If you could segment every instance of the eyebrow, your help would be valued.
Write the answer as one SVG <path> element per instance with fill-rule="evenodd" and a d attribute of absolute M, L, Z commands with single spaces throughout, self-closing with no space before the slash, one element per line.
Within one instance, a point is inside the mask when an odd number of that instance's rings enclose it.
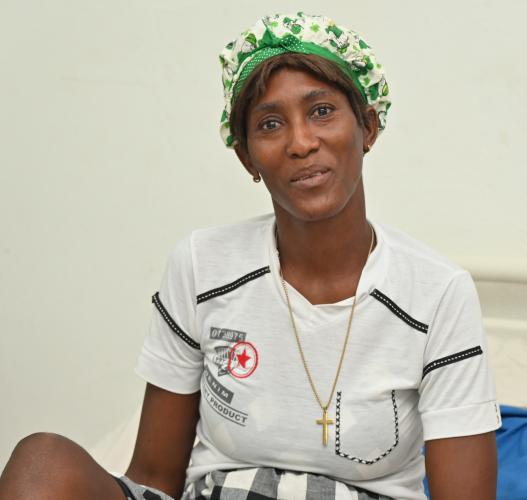
<path fill-rule="evenodd" d="M 302 96 L 301 101 L 304 102 L 312 100 L 321 96 L 328 95 L 332 93 L 330 90 L 324 89 L 314 89 Z M 271 101 L 269 102 L 264 102 L 259 104 L 254 107 L 253 112 L 264 111 L 271 111 L 279 108 L 283 101 Z"/>

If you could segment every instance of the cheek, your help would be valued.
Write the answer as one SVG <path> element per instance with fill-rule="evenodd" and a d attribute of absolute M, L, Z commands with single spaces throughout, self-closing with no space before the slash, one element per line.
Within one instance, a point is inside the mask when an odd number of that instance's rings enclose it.
<path fill-rule="evenodd" d="M 252 145 L 248 144 L 248 150 L 251 161 L 254 166 L 263 177 L 266 178 L 276 172 L 280 164 L 278 150 L 275 145 L 271 142 L 268 144 L 258 142 L 257 145 Z"/>
<path fill-rule="evenodd" d="M 362 136 L 351 129 L 346 131 L 343 131 L 336 136 L 333 136 L 331 140 L 327 142 L 328 149 L 333 156 L 338 164 L 347 164 L 353 167 L 358 161 L 362 161 L 363 153 Z"/>

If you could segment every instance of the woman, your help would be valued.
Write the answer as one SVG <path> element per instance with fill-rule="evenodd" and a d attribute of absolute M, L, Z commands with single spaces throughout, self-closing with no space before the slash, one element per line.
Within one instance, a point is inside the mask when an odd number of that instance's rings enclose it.
<path fill-rule="evenodd" d="M 62 437 L 41 434 L 31 436 L 18 445 L 0 481 L 0 498 L 162 498 L 339 498 L 423 499 L 424 460 L 419 450 L 426 441 L 426 469 L 433 499 L 495 499 L 496 459 L 494 432 L 501 423 L 487 364 L 478 299 L 470 274 L 399 231 L 367 220 L 362 175 L 363 159 L 383 129 L 390 104 L 385 76 L 370 47 L 356 34 L 324 17 L 301 14 L 265 17 L 225 48 L 221 55 L 226 104 L 222 118 L 221 135 L 256 182 L 263 180 L 273 200 L 274 214 L 226 227 L 195 231 L 171 253 L 160 291 L 153 296 L 156 311 L 136 371 L 148 381 L 135 451 L 126 476 L 114 478 L 96 464 L 81 448 Z"/>

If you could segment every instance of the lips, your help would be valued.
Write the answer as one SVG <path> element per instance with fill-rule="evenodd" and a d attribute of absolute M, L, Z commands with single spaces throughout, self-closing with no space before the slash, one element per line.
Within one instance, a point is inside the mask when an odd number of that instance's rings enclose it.
<path fill-rule="evenodd" d="M 321 176 L 329 172 L 329 168 L 321 167 L 313 167 L 304 169 L 297 173 L 290 181 L 294 183 L 297 182 L 306 181 L 305 180 Z"/>
<path fill-rule="evenodd" d="M 332 171 L 326 167 L 317 167 L 319 166 L 303 169 L 296 173 L 291 180 L 291 185 L 299 189 L 306 190 L 310 190 L 321 187 L 326 184 L 331 177 Z"/>

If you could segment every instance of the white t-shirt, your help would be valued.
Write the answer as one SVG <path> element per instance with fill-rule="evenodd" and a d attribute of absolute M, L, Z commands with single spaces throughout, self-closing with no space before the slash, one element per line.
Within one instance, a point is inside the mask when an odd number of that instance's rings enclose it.
<path fill-rule="evenodd" d="M 424 440 L 477 434 L 494 430 L 501 425 L 488 363 L 478 295 L 469 273 L 403 233 L 373 222 L 378 242 L 364 267 L 355 297 L 334 304 L 313 305 L 291 286 L 287 285 L 303 349 L 317 389 L 324 403 L 329 397 L 347 327 L 352 301 L 357 300 L 347 352 L 328 416 L 335 423 L 329 426 L 329 445 L 322 445 L 322 426 L 315 422 L 323 416 L 309 385 L 296 343 L 279 275 L 279 264 L 274 235 L 274 215 L 267 215 L 234 225 L 195 231 L 175 248 L 170 255 L 159 293 L 153 296 L 155 308 L 150 332 L 145 342 L 135 371 L 151 384 L 178 393 L 192 393 L 201 389 L 200 418 L 197 428 L 199 442 L 193 450 L 186 480 L 190 483 L 213 470 L 263 466 L 319 474 L 396 499 L 426 499 L 421 485 L 425 467 L 420 451 Z"/>

